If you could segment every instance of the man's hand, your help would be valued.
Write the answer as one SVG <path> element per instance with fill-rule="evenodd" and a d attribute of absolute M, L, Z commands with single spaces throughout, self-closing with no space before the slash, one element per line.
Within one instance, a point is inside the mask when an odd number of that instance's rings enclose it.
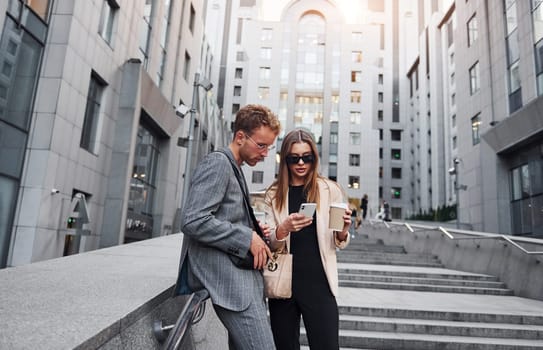
<path fill-rule="evenodd" d="M 272 258 L 272 254 L 268 246 L 254 230 L 250 247 L 250 251 L 253 255 L 254 259 L 254 269 L 261 269 L 265 267 L 268 260 L 268 258 Z"/>

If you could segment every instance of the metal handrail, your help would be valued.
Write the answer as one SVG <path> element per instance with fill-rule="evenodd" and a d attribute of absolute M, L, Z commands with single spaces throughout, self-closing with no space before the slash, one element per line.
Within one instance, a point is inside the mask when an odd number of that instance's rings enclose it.
<path fill-rule="evenodd" d="M 452 240 L 464 240 L 487 239 L 493 239 L 504 240 L 516 248 L 529 255 L 543 255 L 543 251 L 529 251 L 514 241 L 523 241 L 529 243 L 538 244 L 543 245 L 543 240 L 539 241 L 534 241 L 519 237 L 518 238 L 505 235 L 479 232 L 474 231 L 456 230 L 461 232 L 458 233 L 474 236 L 472 237 L 456 237 L 448 230 L 441 226 L 433 226 L 415 225 L 407 223 L 394 223 L 377 220 L 376 223 L 383 223 L 386 227 L 390 229 L 392 225 L 399 226 L 404 226 L 412 233 L 417 232 L 412 228 L 417 226 L 421 230 L 437 231 Z M 375 220 L 370 220 L 370 224 L 373 225 Z"/>
<path fill-rule="evenodd" d="M 162 326 L 162 321 L 160 320 L 155 321 L 154 327 L 153 331 L 156 339 L 161 343 L 165 340 L 165 332 L 169 332 L 168 336 L 162 348 L 164 350 L 175 350 L 180 349 L 185 339 L 187 332 L 193 324 L 195 324 L 201 320 L 205 312 L 205 301 L 209 298 L 209 294 L 207 290 L 203 289 L 191 294 L 187 300 L 179 317 L 174 325 Z"/>

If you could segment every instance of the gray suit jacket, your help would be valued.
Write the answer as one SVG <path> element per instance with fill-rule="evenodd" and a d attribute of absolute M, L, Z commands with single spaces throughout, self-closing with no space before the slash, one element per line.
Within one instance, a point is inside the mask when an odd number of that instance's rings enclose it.
<path fill-rule="evenodd" d="M 242 258 L 248 253 L 252 237 L 252 225 L 244 203 L 243 194 L 230 162 L 225 155 L 218 152 L 212 152 L 205 157 L 195 170 L 181 220 L 181 229 L 184 235 L 178 280 L 175 290 L 175 294 L 183 294 L 182 286 L 188 282 L 188 287 L 193 291 L 204 288 L 208 290 L 213 303 L 230 310 L 241 311 L 248 307 L 255 293 L 263 294 L 263 279 L 260 271 L 240 269 L 233 264 L 228 255 L 232 254 Z M 181 274 L 183 267 L 187 269 L 187 281 L 182 281 Z M 226 147 L 225 152 L 233 159 L 232 152 Z"/>

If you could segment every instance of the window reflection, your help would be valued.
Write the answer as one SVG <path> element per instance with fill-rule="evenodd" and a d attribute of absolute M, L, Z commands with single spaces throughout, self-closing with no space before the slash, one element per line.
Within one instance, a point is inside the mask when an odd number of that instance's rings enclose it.
<path fill-rule="evenodd" d="M 137 142 L 133 166 L 132 177 L 130 183 L 130 187 L 125 238 L 125 242 L 129 242 L 151 238 L 153 229 L 153 205 L 156 192 L 157 172 L 160 153 L 159 154 L 158 138 L 148 129 L 144 125 L 140 125 L 138 129 Z"/>
<path fill-rule="evenodd" d="M 50 0 L 27 0 L 27 5 L 37 14 L 41 17 L 44 21 L 47 20 L 47 17 L 49 5 Z"/>

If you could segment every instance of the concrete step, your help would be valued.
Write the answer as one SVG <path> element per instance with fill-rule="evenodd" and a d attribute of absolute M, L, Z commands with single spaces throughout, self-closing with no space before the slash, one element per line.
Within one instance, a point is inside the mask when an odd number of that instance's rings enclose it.
<path fill-rule="evenodd" d="M 395 271 L 389 270 L 374 270 L 367 266 L 358 267 L 355 264 L 356 268 L 339 268 L 338 271 L 341 274 L 355 274 L 379 276 L 403 276 L 415 278 L 432 278 L 441 279 L 464 280 L 486 281 L 495 282 L 499 281 L 497 277 L 489 275 L 469 273 L 470 274 L 456 273 L 451 273 L 447 271 L 447 273 L 441 272 L 439 270 L 429 269 L 423 272 L 414 272 L 408 269 L 403 269 Z"/>
<path fill-rule="evenodd" d="M 351 240 L 349 244 L 343 251 L 347 251 L 352 252 L 350 251 L 362 252 L 360 251 L 367 252 L 381 252 L 402 253 L 406 253 L 406 252 L 403 246 L 395 246 L 385 245 L 382 243 L 367 243 L 364 241 L 360 241 L 355 239 Z"/>
<path fill-rule="evenodd" d="M 339 273 L 339 279 L 345 281 L 357 281 L 374 282 L 397 283 L 408 284 L 443 285 L 471 287 L 496 288 L 506 289 L 504 282 L 485 281 L 481 281 L 473 279 L 462 279 L 442 278 L 420 277 L 392 276 L 374 275 L 370 273 L 366 274 L 356 273 L 355 274 Z"/>
<path fill-rule="evenodd" d="M 420 319 L 391 318 L 348 315 L 340 315 L 340 329 L 347 330 L 390 332 L 445 335 L 456 336 L 499 338 L 532 339 L 543 339 L 543 326 L 539 325 L 522 325 L 506 323 L 493 323 L 473 322 L 430 320 Z"/>
<path fill-rule="evenodd" d="M 430 261 L 437 260 L 436 256 L 414 253 L 398 253 L 376 252 L 341 251 L 336 255 L 340 256 L 360 259 L 367 258 L 384 258 L 394 260 L 399 260 Z"/>
<path fill-rule="evenodd" d="M 454 321 L 467 322 L 488 323 L 507 324 L 543 326 L 543 315 L 526 315 L 520 314 L 492 313 L 449 311 L 414 309 L 388 308 L 380 308 L 356 306 L 339 306 L 339 311 L 340 315 L 396 318 L 409 319 L 419 319 L 441 321 Z"/>
<path fill-rule="evenodd" d="M 403 350 L 434 350 L 438 349 L 451 350 L 470 350 L 474 349 L 481 350 L 539 350 L 543 349 L 543 340 L 494 338 L 490 337 L 469 337 L 404 333 L 398 332 L 393 333 L 389 332 L 361 331 L 351 330 L 339 330 L 340 348 L 355 349 Z M 307 340 L 305 329 L 301 329 L 301 344 L 307 345 Z"/>
<path fill-rule="evenodd" d="M 434 350 L 438 349 L 455 350 L 466 350 L 470 349 L 485 350 L 539 350 L 543 349 L 543 340 L 508 339 L 500 338 L 478 337 L 466 337 L 435 335 L 415 334 L 407 333 L 373 332 L 346 330 L 340 330 L 340 346 L 345 346 L 355 348 L 371 348 L 383 350 L 406 350 L 410 349 L 423 350 Z M 305 343 L 305 332 L 301 338 Z"/>
<path fill-rule="evenodd" d="M 339 287 L 366 288 L 382 289 L 405 290 L 427 292 L 450 293 L 465 293 L 474 294 L 497 295 L 514 295 L 513 291 L 505 288 L 485 288 L 473 287 L 451 286 L 447 286 L 427 284 L 413 284 L 397 283 L 377 282 L 355 281 L 349 281 L 339 280 Z"/>
<path fill-rule="evenodd" d="M 411 266 L 428 267 L 443 267 L 443 265 L 437 261 L 420 261 L 394 260 L 383 258 L 364 258 L 360 259 L 339 255 L 338 254 L 337 261 L 341 263 L 358 263 L 363 264 L 386 265 Z"/>

